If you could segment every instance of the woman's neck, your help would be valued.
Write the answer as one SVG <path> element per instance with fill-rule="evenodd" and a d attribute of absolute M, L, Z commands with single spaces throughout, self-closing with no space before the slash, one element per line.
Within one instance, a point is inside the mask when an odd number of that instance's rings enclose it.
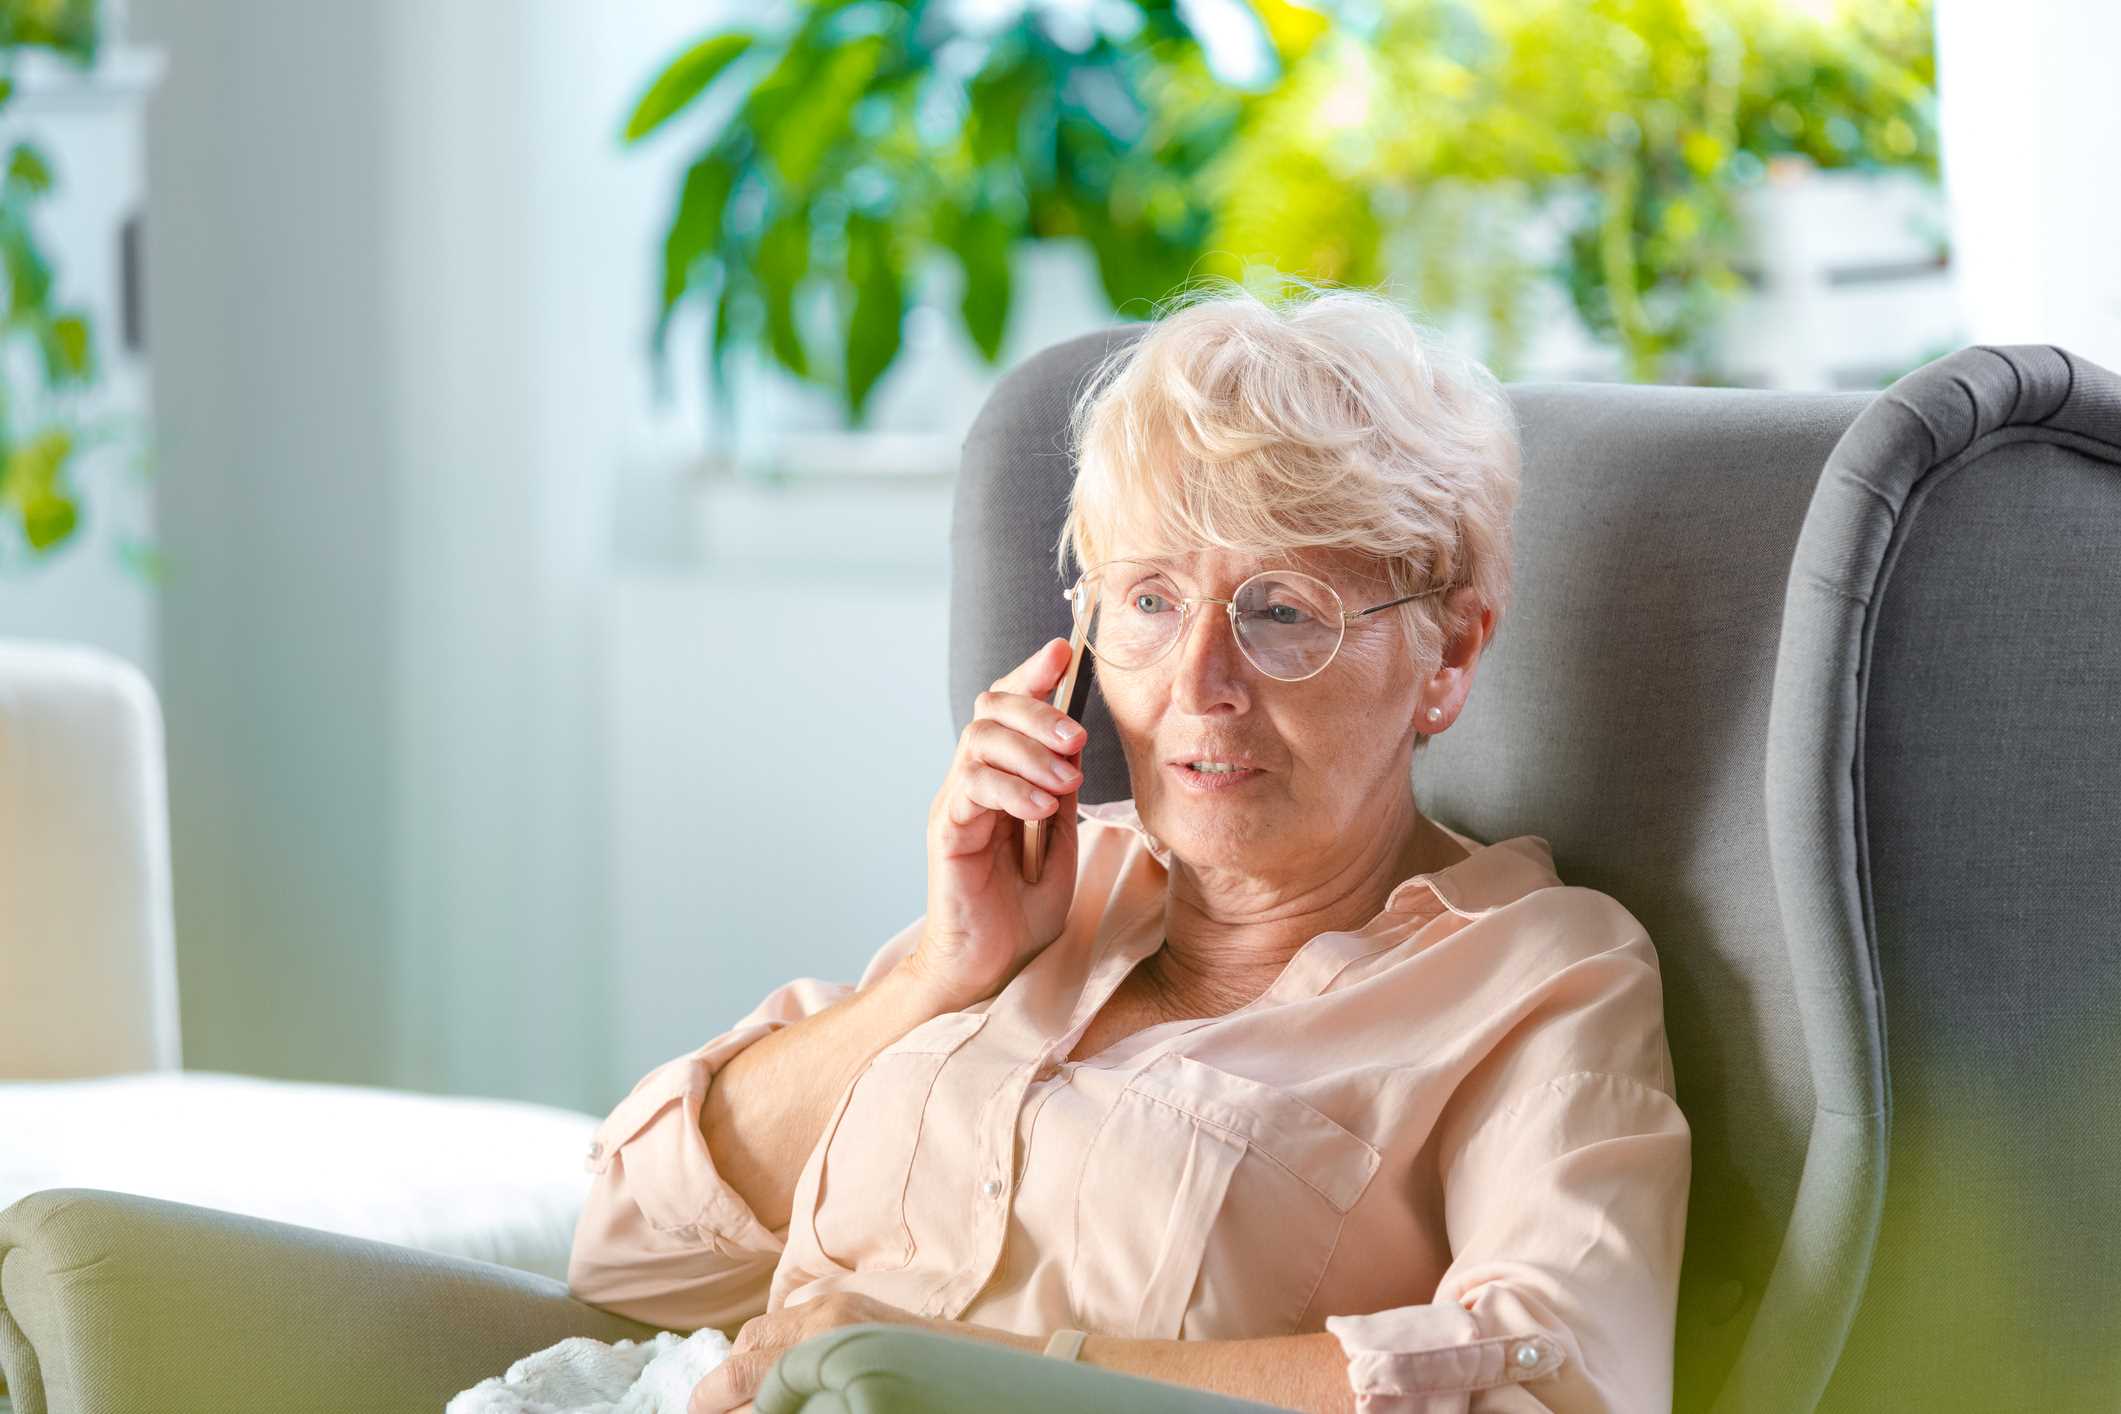
<path fill-rule="evenodd" d="M 1357 930 L 1376 918 L 1399 883 L 1467 857 L 1470 851 L 1417 811 L 1398 848 L 1354 867 L 1347 878 L 1325 883 L 1314 894 L 1258 917 L 1220 916 L 1183 882 L 1175 879 L 1166 901 L 1165 942 L 1130 975 L 1142 998 L 1178 1016 L 1216 1015 L 1244 1006 L 1270 986 L 1301 947 L 1323 932 Z"/>

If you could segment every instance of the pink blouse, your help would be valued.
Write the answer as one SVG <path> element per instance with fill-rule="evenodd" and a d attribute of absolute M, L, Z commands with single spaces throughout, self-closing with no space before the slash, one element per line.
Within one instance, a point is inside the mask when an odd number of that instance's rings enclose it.
<path fill-rule="evenodd" d="M 773 990 L 733 1028 L 645 1076 L 598 1129 L 587 1163 L 595 1177 L 576 1233 L 568 1281 L 581 1299 L 668 1328 L 735 1327 L 755 1314 L 848 1288 L 920 1314 L 1039 1336 L 1065 1325 L 1122 1337 L 1233 1339 L 1331 1331 L 1345 1352 L 1358 1411 L 1669 1410 L 1691 1135 L 1675 1099 L 1657 956 L 1641 924 L 1610 895 L 1559 881 L 1547 840 L 1530 834 L 1487 845 L 1454 832 L 1470 856 L 1400 884 L 1368 925 L 1312 937 L 1261 996 L 1229 1014 L 1152 1025 L 1077 1063 L 1062 1059 L 1130 969 L 1160 946 L 1169 854 L 1124 801 L 1083 807 L 1075 898 L 1062 935 L 990 999 L 925 1022 L 876 1054 L 841 1094 L 795 1185 L 790 1223 L 770 1231 L 717 1173 L 698 1124 L 703 1097 L 719 1067 L 744 1046 L 883 977 L 918 941 L 918 918 L 882 946 L 856 985 L 800 977 Z"/>

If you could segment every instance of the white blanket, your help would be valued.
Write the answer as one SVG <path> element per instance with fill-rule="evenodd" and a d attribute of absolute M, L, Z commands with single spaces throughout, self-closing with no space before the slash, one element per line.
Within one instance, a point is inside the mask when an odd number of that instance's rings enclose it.
<path fill-rule="evenodd" d="M 667 1330 L 644 1342 L 624 1340 L 614 1345 L 583 1337 L 570 1338 L 516 1361 L 503 1375 L 489 1378 L 449 1400 L 444 1414 L 686 1414 L 690 1392 L 729 1352 L 732 1343 L 721 1331 L 708 1326 L 685 1338 Z"/>

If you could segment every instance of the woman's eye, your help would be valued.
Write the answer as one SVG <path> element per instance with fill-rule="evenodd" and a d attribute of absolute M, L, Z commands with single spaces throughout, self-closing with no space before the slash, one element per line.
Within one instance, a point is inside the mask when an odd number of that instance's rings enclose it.
<path fill-rule="evenodd" d="M 1133 603 L 1137 611 L 1147 614 L 1159 612 L 1164 604 L 1163 597 L 1152 592 L 1143 591 L 1136 594 Z"/>
<path fill-rule="evenodd" d="M 1270 606 L 1268 611 L 1271 621 L 1279 625 L 1290 626 L 1300 625 L 1309 621 L 1309 615 L 1298 606 L 1283 604 Z"/>

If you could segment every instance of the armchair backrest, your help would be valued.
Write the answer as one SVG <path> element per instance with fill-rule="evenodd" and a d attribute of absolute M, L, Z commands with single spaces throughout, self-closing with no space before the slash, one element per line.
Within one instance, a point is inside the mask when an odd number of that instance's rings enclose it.
<path fill-rule="evenodd" d="M 99 649 L 20 640 L 0 640 L 0 1080 L 67 1078 L 177 1068 L 180 1056 L 162 720 L 154 689 L 139 669 Z"/>

